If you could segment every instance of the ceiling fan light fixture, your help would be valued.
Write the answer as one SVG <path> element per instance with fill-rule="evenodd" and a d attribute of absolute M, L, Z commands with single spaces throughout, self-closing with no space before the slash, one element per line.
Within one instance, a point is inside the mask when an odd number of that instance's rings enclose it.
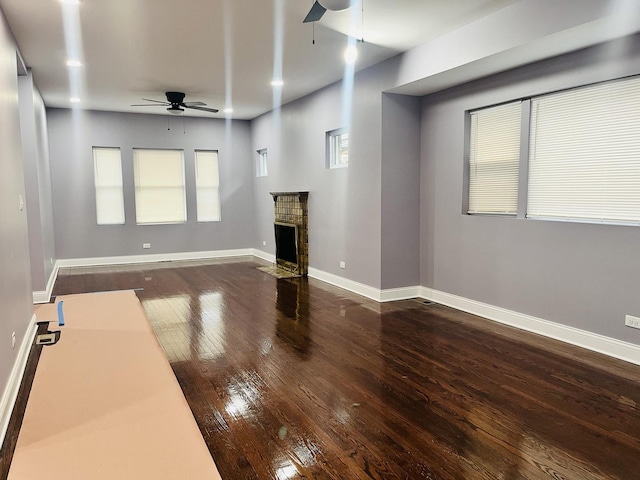
<path fill-rule="evenodd" d="M 357 0 L 319 0 L 319 2 L 322 6 L 328 10 L 334 11 L 338 11 L 346 9 L 353 5 Z"/>
<path fill-rule="evenodd" d="M 177 107 L 172 106 L 172 107 L 167 108 L 167 111 L 172 114 L 176 115 L 180 115 L 183 111 L 184 113 L 184 109 Z"/>

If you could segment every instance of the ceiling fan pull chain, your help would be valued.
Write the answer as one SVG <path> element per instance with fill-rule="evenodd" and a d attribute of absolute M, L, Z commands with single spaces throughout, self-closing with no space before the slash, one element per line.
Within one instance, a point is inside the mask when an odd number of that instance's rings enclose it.
<path fill-rule="evenodd" d="M 364 1 L 366 0 L 361 0 L 361 43 L 364 44 Z"/>

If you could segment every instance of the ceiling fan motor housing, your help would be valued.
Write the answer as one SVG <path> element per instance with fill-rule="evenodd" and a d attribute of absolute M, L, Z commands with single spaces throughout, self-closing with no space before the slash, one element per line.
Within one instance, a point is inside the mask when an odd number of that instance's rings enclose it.
<path fill-rule="evenodd" d="M 179 105 L 183 102 L 185 97 L 185 93 L 181 92 L 166 92 L 166 95 L 167 101 L 173 105 Z"/>

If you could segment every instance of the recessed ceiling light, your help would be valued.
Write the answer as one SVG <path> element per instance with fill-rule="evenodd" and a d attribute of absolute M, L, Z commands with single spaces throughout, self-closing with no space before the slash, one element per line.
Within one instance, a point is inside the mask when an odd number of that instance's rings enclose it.
<path fill-rule="evenodd" d="M 72 103 L 80 103 L 80 101 L 81 101 L 79 97 L 71 97 L 69 101 Z"/>
<path fill-rule="evenodd" d="M 358 52 L 356 46 L 354 45 L 350 45 L 345 49 L 344 56 L 345 62 L 348 64 L 354 64 L 358 56 Z"/>
<path fill-rule="evenodd" d="M 284 83 L 283 80 L 279 79 L 275 79 L 271 81 L 271 85 L 275 87 L 279 87 L 283 86 Z"/>
<path fill-rule="evenodd" d="M 69 59 L 66 61 L 66 65 L 70 67 L 78 67 L 82 66 L 82 62 L 81 62 L 78 60 L 73 59 Z"/>
<path fill-rule="evenodd" d="M 233 112 L 233 108 L 229 107 L 228 107 L 224 109 L 224 113 L 231 113 Z"/>

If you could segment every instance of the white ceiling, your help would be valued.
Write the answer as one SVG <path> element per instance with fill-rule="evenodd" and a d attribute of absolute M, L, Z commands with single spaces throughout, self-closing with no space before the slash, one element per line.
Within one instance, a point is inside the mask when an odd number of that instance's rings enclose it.
<path fill-rule="evenodd" d="M 286 103 L 339 80 L 344 72 L 343 52 L 349 35 L 365 40 L 359 47 L 358 69 L 362 69 L 487 15 L 517 0 L 360 0 L 350 9 L 339 12 L 328 11 L 315 26 L 315 46 L 312 42 L 314 26 L 301 23 L 313 2 L 308 0 L 83 0 L 78 6 L 64 4 L 57 0 L 0 0 L 0 4 L 15 36 L 26 64 L 30 67 L 47 106 L 70 108 L 70 96 L 81 97 L 80 107 L 85 109 L 165 114 L 163 107 L 130 107 L 144 98 L 163 100 L 167 90 L 187 92 L 186 101 L 202 101 L 221 110 L 217 115 L 191 111 L 190 115 L 224 118 L 223 107 L 233 105 L 233 118 L 250 119 L 272 109 L 277 102 Z M 274 96 L 270 82 L 280 71 L 285 82 L 281 98 Z M 79 68 L 68 68 L 65 63 L 69 56 L 79 57 L 84 65 Z"/>

